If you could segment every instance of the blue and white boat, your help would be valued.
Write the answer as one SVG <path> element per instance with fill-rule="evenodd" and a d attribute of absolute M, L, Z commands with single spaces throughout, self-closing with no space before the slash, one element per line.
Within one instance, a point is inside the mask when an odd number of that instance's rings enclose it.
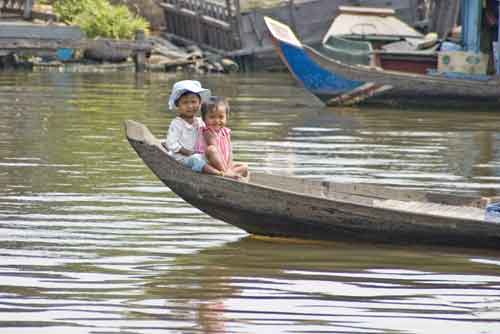
<path fill-rule="evenodd" d="M 327 105 L 347 105 L 372 102 L 390 104 L 422 103 L 444 105 L 473 105 L 500 106 L 500 80 L 498 76 L 487 74 L 488 56 L 478 52 L 470 52 L 461 50 L 443 51 L 443 45 L 433 36 L 424 36 L 397 19 L 391 10 L 380 9 L 344 7 L 340 9 L 341 14 L 332 24 L 321 45 L 305 45 L 299 40 L 290 27 L 269 17 L 265 17 L 265 23 L 269 31 L 277 52 L 294 77 L 310 92 Z"/>

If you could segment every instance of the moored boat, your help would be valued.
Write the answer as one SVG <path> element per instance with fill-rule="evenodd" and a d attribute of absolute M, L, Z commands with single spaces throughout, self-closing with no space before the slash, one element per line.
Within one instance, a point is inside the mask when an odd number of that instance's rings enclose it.
<path fill-rule="evenodd" d="M 464 196 L 381 187 L 376 185 L 337 183 L 261 173 L 251 173 L 250 179 L 246 182 L 204 174 L 196 173 L 178 163 L 170 157 L 158 139 L 142 124 L 128 120 L 125 124 L 127 139 L 144 162 L 163 183 L 184 200 L 209 215 L 256 235 L 324 240 L 364 241 L 390 243 L 406 243 L 462 246 L 500 249 L 500 224 L 485 219 L 485 205 L 490 200 L 477 196 Z"/>
<path fill-rule="evenodd" d="M 484 54 L 463 51 L 451 52 L 438 51 L 438 40 L 422 35 L 393 16 L 391 10 L 350 8 L 346 7 L 333 23 L 321 44 L 307 45 L 300 41 L 290 27 L 269 17 L 264 18 L 277 52 L 292 74 L 305 88 L 327 105 L 347 105 L 361 102 L 406 103 L 471 106 L 470 105 L 500 106 L 500 80 L 498 76 L 486 74 L 488 59 Z M 351 19 L 350 25 L 347 24 L 343 16 Z M 450 59 L 459 65 L 449 66 Z M 359 18 L 359 22 L 353 22 L 352 18 Z"/>

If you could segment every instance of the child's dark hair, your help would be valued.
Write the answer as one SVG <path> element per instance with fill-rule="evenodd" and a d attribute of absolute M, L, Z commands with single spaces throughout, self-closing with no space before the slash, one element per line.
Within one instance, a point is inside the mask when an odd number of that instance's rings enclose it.
<path fill-rule="evenodd" d="M 189 91 L 186 91 L 180 95 L 175 101 L 174 104 L 178 107 L 180 99 L 185 96 L 189 94 L 192 94 L 197 96 L 201 103 L 201 99 L 202 101 L 200 94 Z"/>
<path fill-rule="evenodd" d="M 224 105 L 226 109 L 226 117 L 228 117 L 230 112 L 230 108 L 227 99 L 223 97 L 219 96 L 211 96 L 206 102 L 202 103 L 201 110 L 201 116 L 203 120 L 205 120 L 207 113 L 208 113 L 214 110 L 220 105 Z"/>

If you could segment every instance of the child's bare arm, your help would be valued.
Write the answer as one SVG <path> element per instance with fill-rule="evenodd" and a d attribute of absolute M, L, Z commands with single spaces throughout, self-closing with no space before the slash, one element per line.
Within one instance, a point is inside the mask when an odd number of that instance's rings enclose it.
<path fill-rule="evenodd" d="M 205 131 L 203 134 L 207 147 L 205 153 L 208 163 L 216 169 L 220 171 L 225 172 L 227 168 L 224 163 L 221 157 L 219 150 L 217 146 L 217 140 L 215 135 L 209 131 Z"/>
<path fill-rule="evenodd" d="M 210 131 L 204 131 L 203 134 L 207 147 L 211 145 L 217 146 L 216 136 Z"/>

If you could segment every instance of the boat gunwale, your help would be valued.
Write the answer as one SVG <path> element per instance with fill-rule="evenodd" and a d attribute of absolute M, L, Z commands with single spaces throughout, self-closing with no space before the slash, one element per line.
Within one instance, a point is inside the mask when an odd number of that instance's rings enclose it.
<path fill-rule="evenodd" d="M 500 78 L 493 76 L 488 76 L 488 80 L 476 80 L 461 78 L 448 78 L 437 75 L 429 75 L 414 73 L 409 73 L 397 71 L 386 70 L 382 68 L 374 66 L 360 65 L 362 64 L 354 65 L 348 64 L 338 60 L 331 58 L 312 47 L 308 45 L 303 44 L 302 47 L 308 55 L 312 54 L 325 61 L 336 64 L 338 66 L 343 68 L 343 71 L 350 70 L 362 74 L 380 74 L 392 77 L 384 79 L 399 80 L 403 79 L 406 80 L 410 80 L 417 83 L 433 83 L 438 84 L 445 83 L 448 85 L 451 83 L 464 86 L 476 86 L 478 85 L 483 86 L 487 85 L 499 88 L 499 94 L 500 92 Z M 286 43 L 286 41 L 280 40 L 281 42 Z M 313 56 L 312 60 L 316 60 Z"/>

